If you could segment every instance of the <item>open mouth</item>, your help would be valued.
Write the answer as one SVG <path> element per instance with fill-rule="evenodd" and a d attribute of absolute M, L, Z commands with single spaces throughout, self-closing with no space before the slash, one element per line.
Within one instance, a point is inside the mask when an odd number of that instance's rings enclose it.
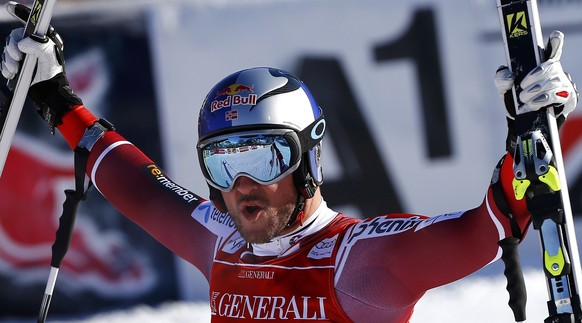
<path fill-rule="evenodd" d="M 254 213 L 260 209 L 259 206 L 253 205 L 248 205 L 250 206 L 245 206 L 244 208 L 244 212 L 247 213 Z"/>
<path fill-rule="evenodd" d="M 248 220 L 246 221 L 254 222 L 258 219 L 261 209 L 262 211 L 262 207 L 256 203 L 253 203 L 249 202 L 248 203 L 244 203 L 240 206 L 241 214 Z"/>

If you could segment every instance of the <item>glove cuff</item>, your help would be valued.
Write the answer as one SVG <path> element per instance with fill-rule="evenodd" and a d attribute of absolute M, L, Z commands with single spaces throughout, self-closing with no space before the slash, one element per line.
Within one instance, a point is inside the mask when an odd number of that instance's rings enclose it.
<path fill-rule="evenodd" d="M 75 149 L 78 145 L 86 130 L 98 121 L 98 118 L 82 105 L 73 107 L 72 111 L 65 114 L 62 119 L 62 124 L 58 128 L 71 149 Z"/>
<path fill-rule="evenodd" d="M 506 140 L 506 151 L 512 156 L 514 156 L 516 150 L 517 142 L 517 131 L 515 125 L 515 120 L 514 120 L 510 118 L 506 118 L 507 122 L 507 126 L 508 130 Z"/>
<path fill-rule="evenodd" d="M 525 235 L 528 229 L 531 218 L 528 214 L 525 200 L 516 200 L 513 193 L 512 180 L 514 178 L 513 171 L 513 159 L 511 155 L 507 154 L 500 159 L 494 171 L 491 180 L 490 186 L 495 204 L 500 212 L 508 218 L 511 236 L 521 240 Z"/>

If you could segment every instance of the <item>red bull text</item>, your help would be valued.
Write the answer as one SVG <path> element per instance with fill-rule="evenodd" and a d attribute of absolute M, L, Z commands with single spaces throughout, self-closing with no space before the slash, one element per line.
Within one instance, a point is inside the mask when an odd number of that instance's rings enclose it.
<path fill-rule="evenodd" d="M 255 105 L 257 101 L 257 96 L 253 91 L 253 86 L 249 86 L 240 84 L 234 84 L 219 90 L 216 93 L 215 100 L 211 104 L 211 112 L 224 108 L 240 105 Z M 221 100 L 217 98 L 224 97 L 222 96 L 228 96 Z M 241 95 L 244 93 L 246 95 Z"/>

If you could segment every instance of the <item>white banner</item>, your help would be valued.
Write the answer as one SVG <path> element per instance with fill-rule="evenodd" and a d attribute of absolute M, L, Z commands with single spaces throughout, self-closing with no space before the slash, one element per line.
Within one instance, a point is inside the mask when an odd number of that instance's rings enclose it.
<path fill-rule="evenodd" d="M 299 75 L 315 94 L 326 92 L 324 101 L 334 103 L 327 106 L 319 102 L 328 118 L 330 129 L 324 141 L 324 177 L 323 194 L 333 208 L 352 216 L 375 216 L 370 211 L 381 213 L 397 211 L 433 215 L 467 209 L 478 205 L 484 197 L 494 166 L 505 150 L 505 117 L 503 105 L 493 83 L 495 71 L 505 61 L 495 1 L 463 0 L 448 1 L 314 0 L 308 1 L 247 1 L 215 5 L 161 3 L 151 9 L 149 19 L 159 104 L 166 171 L 181 184 L 204 196 L 208 190 L 199 168 L 195 148 L 198 110 L 206 94 L 214 84 L 232 72 L 254 66 L 270 66 L 285 69 Z M 582 49 L 581 3 L 570 4 L 538 0 L 545 37 L 555 28 L 567 33 L 562 65 L 575 76 L 582 77 L 582 61 L 577 59 Z M 384 207 L 366 208 L 377 200 L 386 201 Z M 566 161 L 577 156 L 566 152 Z M 575 151 L 578 134 L 570 150 Z M 376 160 L 362 160 L 372 155 Z M 380 164 L 380 169 L 369 168 Z M 369 150 L 370 155 L 360 153 Z"/>

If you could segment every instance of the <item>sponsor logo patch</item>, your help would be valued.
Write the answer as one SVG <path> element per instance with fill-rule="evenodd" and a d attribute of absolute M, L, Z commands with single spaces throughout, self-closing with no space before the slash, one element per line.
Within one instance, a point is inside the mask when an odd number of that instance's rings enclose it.
<path fill-rule="evenodd" d="M 333 236 L 335 237 L 325 239 L 316 244 L 310 251 L 307 257 L 309 258 L 316 259 L 330 258 L 331 256 L 337 241 L 338 235 Z"/>
<path fill-rule="evenodd" d="M 424 220 L 424 219 L 419 216 L 415 216 L 408 218 L 391 218 L 386 216 L 382 216 L 367 220 L 358 224 L 348 238 L 348 243 L 351 243 L 361 239 L 371 238 L 396 234 L 412 229 Z"/>
<path fill-rule="evenodd" d="M 241 269 L 238 275 L 238 278 L 245 279 L 265 279 L 270 280 L 274 279 L 274 271 L 254 270 Z"/>
<path fill-rule="evenodd" d="M 326 316 L 325 306 L 328 300 L 327 297 L 309 296 L 296 295 L 290 296 L 270 296 L 237 294 L 212 291 L 210 303 L 211 315 L 214 316 L 226 317 L 232 319 L 263 320 L 329 320 Z"/>
<path fill-rule="evenodd" d="M 222 109 L 242 105 L 256 105 L 257 101 L 257 95 L 253 93 L 253 89 L 254 85 L 249 86 L 241 84 L 233 84 L 229 86 L 224 88 L 217 91 L 214 99 L 211 103 L 211 112 Z M 230 118 L 232 119 L 227 119 L 227 121 L 236 119 L 238 117 L 235 113 L 234 117 L 231 113 Z"/>
<path fill-rule="evenodd" d="M 149 172 L 154 178 L 157 182 L 171 191 L 177 196 L 182 199 L 190 203 L 197 201 L 199 201 L 199 197 L 193 193 L 183 187 L 178 185 L 165 176 L 165 174 L 155 164 L 151 164 L 146 166 Z"/>
<path fill-rule="evenodd" d="M 418 231 L 427 227 L 433 224 L 448 220 L 454 219 L 458 218 L 464 214 L 464 212 L 456 212 L 454 213 L 449 213 L 436 216 L 428 218 L 420 223 L 415 229 L 415 231 Z"/>

